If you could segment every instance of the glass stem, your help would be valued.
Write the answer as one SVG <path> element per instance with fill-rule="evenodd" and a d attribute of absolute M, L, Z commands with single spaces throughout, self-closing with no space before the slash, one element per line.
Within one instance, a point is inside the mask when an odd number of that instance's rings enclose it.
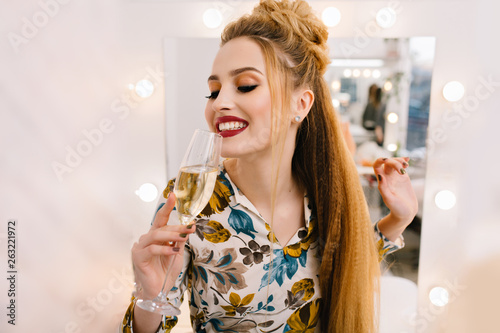
<path fill-rule="evenodd" d="M 166 283 L 168 279 L 171 268 L 172 270 L 173 264 L 176 258 L 174 257 L 170 262 L 165 276 L 161 290 L 155 299 L 157 301 L 167 301 L 167 293 L 165 289 Z M 173 247 L 177 247 L 177 242 L 175 242 L 173 246 Z M 173 255 L 175 256 L 176 254 Z"/>

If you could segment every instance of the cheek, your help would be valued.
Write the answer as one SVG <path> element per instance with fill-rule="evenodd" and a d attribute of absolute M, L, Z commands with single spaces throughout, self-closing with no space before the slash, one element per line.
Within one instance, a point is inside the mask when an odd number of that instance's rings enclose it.
<path fill-rule="evenodd" d="M 265 95 L 260 98 L 255 98 L 250 101 L 253 110 L 253 114 L 256 120 L 262 125 L 269 126 L 270 128 L 271 122 L 271 99 L 269 95 Z"/>
<path fill-rule="evenodd" d="M 214 117 L 214 113 L 210 104 L 210 102 L 207 102 L 205 109 L 205 118 L 209 128 L 212 131 L 214 131 L 213 125 Z"/>

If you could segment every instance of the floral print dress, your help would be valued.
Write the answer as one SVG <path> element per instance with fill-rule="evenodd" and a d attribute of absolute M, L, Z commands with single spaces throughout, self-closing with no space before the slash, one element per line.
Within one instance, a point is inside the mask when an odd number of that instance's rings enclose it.
<path fill-rule="evenodd" d="M 177 307 L 182 303 L 186 289 L 190 310 L 190 317 L 194 332 L 259 332 L 320 332 L 319 317 L 322 302 L 318 279 L 320 260 L 318 228 L 306 195 L 304 199 L 305 223 L 286 244 L 280 244 L 275 237 L 271 240 L 270 226 L 251 203 L 230 179 L 223 169 L 218 176 L 213 194 L 209 203 L 196 219 L 196 231 L 186 243 L 184 254 L 184 267 L 168 297 Z M 381 257 L 402 247 L 385 238 L 374 224 L 374 230 Z M 132 332 L 132 321 L 135 302 L 134 296 L 120 327 L 120 332 Z M 164 317 L 157 333 L 170 332 L 177 322 L 177 317 Z M 172 184 L 172 179 L 164 192 L 158 210 L 164 204 Z M 179 223 L 174 209 L 168 223 Z"/>

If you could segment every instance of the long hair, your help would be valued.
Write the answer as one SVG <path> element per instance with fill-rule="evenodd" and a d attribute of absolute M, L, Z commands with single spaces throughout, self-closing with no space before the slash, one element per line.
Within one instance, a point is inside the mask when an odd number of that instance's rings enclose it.
<path fill-rule="evenodd" d="M 322 303 L 321 326 L 323 332 L 376 332 L 378 324 L 376 309 L 380 271 L 374 238 L 366 203 L 354 162 L 343 138 L 341 126 L 332 104 L 328 87 L 323 77 L 329 62 L 327 43 L 328 33 L 326 26 L 314 15 L 310 6 L 303 0 L 292 1 L 262 0 L 251 13 L 229 24 L 222 33 L 222 45 L 235 38 L 242 37 L 250 38 L 259 44 L 266 60 L 268 81 L 271 90 L 272 112 L 273 172 L 278 175 L 277 165 L 284 147 L 287 129 L 290 125 L 290 97 L 295 88 L 306 87 L 314 92 L 314 102 L 308 115 L 302 122 L 297 133 L 295 150 L 292 162 L 292 171 L 295 178 L 307 191 L 315 210 L 322 249 L 322 258 L 319 275 Z M 273 201 L 274 205 L 277 177 L 273 177 L 272 184 L 274 190 Z"/>

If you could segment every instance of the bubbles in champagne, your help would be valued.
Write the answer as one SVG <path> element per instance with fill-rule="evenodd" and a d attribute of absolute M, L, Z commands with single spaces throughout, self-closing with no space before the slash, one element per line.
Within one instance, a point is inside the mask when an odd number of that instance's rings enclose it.
<path fill-rule="evenodd" d="M 178 175 L 174 191 L 177 200 L 176 207 L 181 217 L 181 224 L 187 224 L 193 220 L 203 209 L 207 204 L 213 192 L 218 171 L 218 169 L 201 166 L 191 166 L 181 168 Z"/>

